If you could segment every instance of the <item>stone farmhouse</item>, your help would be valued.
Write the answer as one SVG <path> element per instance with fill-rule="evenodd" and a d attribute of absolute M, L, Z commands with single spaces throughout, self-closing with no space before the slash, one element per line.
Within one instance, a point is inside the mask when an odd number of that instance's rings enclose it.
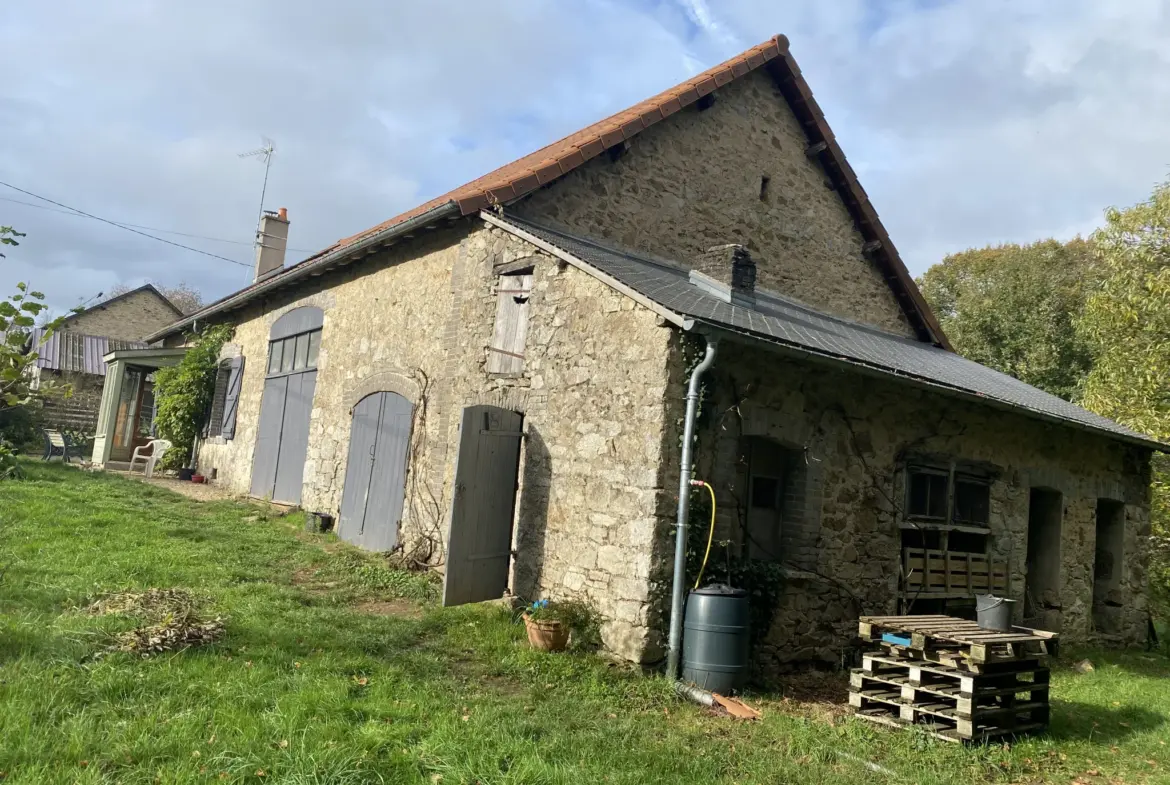
<path fill-rule="evenodd" d="M 268 215 L 254 284 L 154 333 L 144 363 L 176 356 L 192 327 L 222 320 L 234 325 L 197 469 L 229 489 L 334 516 L 342 539 L 443 568 L 448 605 L 515 595 L 587 597 L 604 614 L 604 645 L 628 659 L 650 662 L 663 657 L 687 380 L 700 356 L 711 355 L 696 432 L 695 476 L 712 484 L 718 501 L 718 533 L 744 558 L 777 561 L 786 575 L 780 607 L 757 655 L 770 668 L 805 661 L 837 663 L 851 642 L 858 613 L 961 612 L 977 593 L 998 592 L 1021 601 L 1022 618 L 1072 639 L 1131 644 L 1146 635 L 1145 542 L 1149 529 L 1149 458 L 1167 446 L 954 354 L 853 172 L 781 35 L 637 105 L 286 268 L 282 261 L 287 216 Z M 110 358 L 131 368 L 134 354 Z"/>

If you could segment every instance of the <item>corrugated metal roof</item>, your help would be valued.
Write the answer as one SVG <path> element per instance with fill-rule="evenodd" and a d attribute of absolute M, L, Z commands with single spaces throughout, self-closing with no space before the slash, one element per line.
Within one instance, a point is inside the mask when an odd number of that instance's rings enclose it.
<path fill-rule="evenodd" d="M 84 373 L 102 376 L 106 374 L 106 365 L 102 359 L 104 355 L 119 349 L 138 348 L 147 348 L 147 343 L 118 340 L 66 331 L 59 331 L 52 333 L 42 346 L 40 344 L 45 332 L 41 327 L 30 332 L 30 349 L 38 352 L 36 367 L 59 371 Z"/>
<path fill-rule="evenodd" d="M 764 290 L 757 290 L 755 307 L 735 306 L 691 282 L 686 267 L 637 254 L 509 216 L 496 219 L 563 251 L 680 316 L 745 333 L 763 340 L 795 347 L 826 357 L 865 366 L 900 378 L 908 377 L 996 402 L 1047 419 L 1055 419 L 1162 450 L 1170 448 L 1128 428 L 1018 380 L 933 345 L 896 335 L 864 324 L 825 314 L 801 302 Z"/>

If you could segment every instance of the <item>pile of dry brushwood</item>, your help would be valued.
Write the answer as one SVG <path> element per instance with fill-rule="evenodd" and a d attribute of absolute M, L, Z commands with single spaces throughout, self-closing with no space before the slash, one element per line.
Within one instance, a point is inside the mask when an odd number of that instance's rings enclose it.
<path fill-rule="evenodd" d="M 108 650 L 135 653 L 145 657 L 155 654 L 183 649 L 193 646 L 210 644 L 221 638 L 224 632 L 224 620 L 218 616 L 207 620 L 200 615 L 197 600 L 190 592 L 179 589 L 152 589 L 140 593 L 116 593 L 99 598 L 88 606 L 87 611 L 94 615 L 120 615 L 138 617 L 142 622 L 138 627 L 115 635 Z"/>

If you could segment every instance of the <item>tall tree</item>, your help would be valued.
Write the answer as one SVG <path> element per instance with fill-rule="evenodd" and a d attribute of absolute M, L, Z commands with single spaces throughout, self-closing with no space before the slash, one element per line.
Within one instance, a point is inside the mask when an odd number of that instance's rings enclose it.
<path fill-rule="evenodd" d="M 1080 334 L 1092 346 L 1096 359 L 1084 385 L 1083 406 L 1165 442 L 1170 442 L 1170 182 L 1158 187 L 1149 199 L 1126 209 L 1110 208 L 1106 213 L 1106 225 L 1092 236 L 1104 263 L 1105 277 L 1099 290 L 1090 297 L 1077 326 Z M 1156 455 L 1154 461 L 1152 524 L 1156 537 L 1151 568 L 1155 595 L 1170 610 L 1170 456 Z"/>
<path fill-rule="evenodd" d="M 1074 322 L 1099 274 L 1091 243 L 1079 238 L 1063 243 L 1050 239 L 1026 245 L 1010 244 L 953 253 L 927 271 L 917 282 L 958 353 L 1065 399 L 1073 399 L 1081 380 L 1091 367 L 1092 355 L 1087 342 L 1074 328 Z"/>

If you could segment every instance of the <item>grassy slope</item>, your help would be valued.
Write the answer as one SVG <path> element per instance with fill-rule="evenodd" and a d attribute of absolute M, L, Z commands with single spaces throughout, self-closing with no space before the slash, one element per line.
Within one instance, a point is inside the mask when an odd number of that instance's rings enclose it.
<path fill-rule="evenodd" d="M 1163 657 L 1138 653 L 1092 655 L 1099 668 L 1092 674 L 1056 673 L 1053 733 L 1010 747 L 965 749 L 844 719 L 825 723 L 768 696 L 757 696 L 766 718 L 755 724 L 734 723 L 675 700 L 661 679 L 643 677 L 585 655 L 543 655 L 530 651 L 506 612 L 494 607 L 427 608 L 415 617 L 370 615 L 354 609 L 355 600 L 431 594 L 427 582 L 383 569 L 322 537 L 296 534 L 296 519 L 265 519 L 254 508 L 230 503 L 199 504 L 132 481 L 36 465 L 29 481 L 0 483 L 0 565 L 9 565 L 0 587 L 0 767 L 9 782 L 325 782 L 563 783 L 1062 782 L 1169 782 L 1170 663 Z M 227 637 L 215 646 L 144 659 L 121 654 L 94 659 L 109 633 L 134 626 L 130 618 L 89 616 L 75 609 L 97 593 L 152 587 L 186 587 L 206 597 L 211 612 L 229 616 Z M 840 752 L 880 763 L 897 775 L 874 773 Z"/>

